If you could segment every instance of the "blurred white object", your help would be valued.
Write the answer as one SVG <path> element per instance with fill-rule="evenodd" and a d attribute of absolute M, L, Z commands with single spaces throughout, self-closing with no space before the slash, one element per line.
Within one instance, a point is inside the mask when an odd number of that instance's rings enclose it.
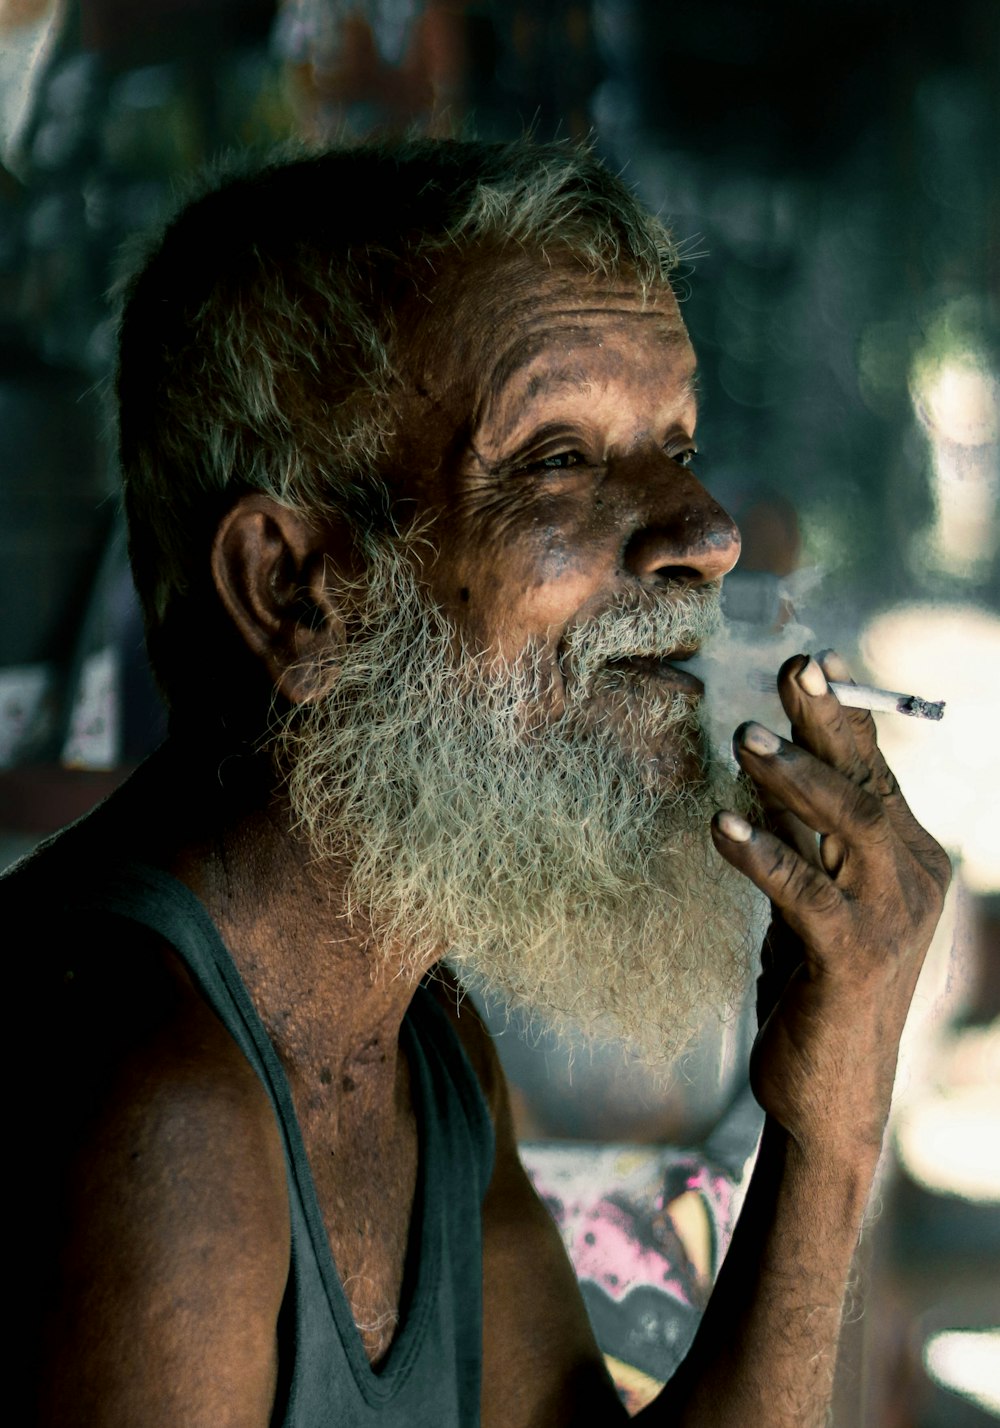
<path fill-rule="evenodd" d="M 112 645 L 88 655 L 82 664 L 70 718 L 68 735 L 60 759 L 66 767 L 79 769 L 110 770 L 118 763 L 120 753 L 121 701 L 121 676 L 118 652 Z"/>
<path fill-rule="evenodd" d="M 49 663 L 29 664 L 0 668 L 0 768 L 9 768 L 28 759 L 37 747 L 43 744 L 54 725 L 53 697 L 55 685 L 55 670 Z"/>
<path fill-rule="evenodd" d="M 909 379 L 913 408 L 930 445 L 931 485 L 936 507 L 933 525 L 918 538 L 918 550 L 925 561 L 958 577 L 982 577 L 997 552 L 1000 534 L 1000 382 L 986 352 L 972 336 L 973 301 L 967 296 L 948 305 L 931 324 L 927 342 L 915 359 Z"/>
<path fill-rule="evenodd" d="M 898 689 L 928 689 L 947 703 L 947 715 L 939 726 L 912 719 L 884 719 L 879 724 L 880 744 L 916 816 L 947 849 L 961 855 L 963 879 L 973 893 L 1000 891 L 1000 743 L 996 736 L 998 676 L 1000 669 L 1000 617 L 973 604 L 938 605 L 921 603 L 899 606 L 872 621 L 862 635 L 861 650 L 868 670 L 879 684 Z"/>
<path fill-rule="evenodd" d="M 924 1348 L 924 1360 L 927 1371 L 936 1382 L 970 1400 L 992 1413 L 1000 1415 L 1000 1327 L 982 1330 L 956 1330 L 937 1333 L 930 1338 Z"/>
<path fill-rule="evenodd" d="M 1000 1204 L 1000 1022 L 984 1027 L 962 1029 L 940 1043 L 929 1083 L 902 1097 L 894 1120 L 897 1156 L 911 1178 L 935 1193 L 958 1196 L 982 1204 Z"/>
<path fill-rule="evenodd" d="M 0 158 L 13 172 L 17 169 L 16 154 L 23 130 L 30 117 L 36 91 L 58 34 L 64 9 L 64 0 L 0 0 Z"/>
<path fill-rule="evenodd" d="M 921 1099 L 901 1110 L 896 1129 L 897 1151 L 910 1176 L 933 1192 L 953 1195 L 980 1203 L 1000 1205 L 1000 1114 L 995 1086 L 982 1086 L 941 1092 Z"/>

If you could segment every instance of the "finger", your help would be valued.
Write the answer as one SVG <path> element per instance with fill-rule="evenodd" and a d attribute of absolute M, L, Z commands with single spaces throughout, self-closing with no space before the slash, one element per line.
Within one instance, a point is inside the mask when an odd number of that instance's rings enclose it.
<path fill-rule="evenodd" d="M 858 709 L 843 703 L 844 717 L 853 733 L 860 755 L 870 765 L 882 758 L 877 742 L 877 727 L 870 711 Z M 817 654 L 817 661 L 827 679 L 842 684 L 852 684 L 856 683 L 847 664 L 834 649 L 826 649 Z"/>
<path fill-rule="evenodd" d="M 767 790 L 758 786 L 754 790 L 758 805 L 757 818 L 763 826 L 794 848 L 802 856 L 814 862 L 818 861 L 818 840 L 816 832 L 809 828 L 776 797 Z"/>
<path fill-rule="evenodd" d="M 803 865 L 808 865 L 838 892 L 858 888 L 870 873 L 897 878 L 900 855 L 913 859 L 911 867 L 930 877 L 943 894 L 950 880 L 950 861 L 941 846 L 915 821 L 900 794 L 881 793 L 855 783 L 805 750 L 753 722 L 738 729 L 734 747 L 738 761 L 759 792 L 762 802 L 785 808 L 821 837 L 818 863 L 781 842 Z"/>
<path fill-rule="evenodd" d="M 771 833 L 753 827 L 737 814 L 723 810 L 715 816 L 711 825 L 713 840 L 720 854 L 747 877 L 773 904 L 788 927 L 802 939 L 802 953 L 807 960 L 816 961 L 814 949 L 822 944 L 823 927 L 839 921 L 844 908 L 844 898 L 839 889 L 822 870 L 803 858 Z"/>
<path fill-rule="evenodd" d="M 859 784 L 866 782 L 871 776 L 870 764 L 862 753 L 850 711 L 841 704 L 831 690 L 824 670 L 816 660 L 806 655 L 797 655 L 784 662 L 778 674 L 778 692 L 791 724 L 793 741 Z"/>
<path fill-rule="evenodd" d="M 836 835 L 846 846 L 877 846 L 885 842 L 891 831 L 881 800 L 872 792 L 803 748 L 780 738 L 759 724 L 751 723 L 741 726 L 734 741 L 734 751 L 741 766 L 759 789 L 763 801 L 786 809 L 819 835 Z"/>
<path fill-rule="evenodd" d="M 770 806 L 765 800 L 761 799 L 764 810 L 763 824 L 770 831 L 794 848 L 801 857 L 818 864 L 819 860 L 819 844 L 816 833 L 787 808 L 778 805 Z"/>
<path fill-rule="evenodd" d="M 818 853 L 820 865 L 830 878 L 835 880 L 845 866 L 847 852 L 846 845 L 835 835 L 827 835 L 820 838 L 818 844 Z"/>
<path fill-rule="evenodd" d="M 816 861 L 818 856 L 817 835 L 810 829 L 776 797 L 767 790 L 757 786 L 754 791 L 759 805 L 759 820 L 762 825 L 790 844 L 804 857 Z"/>
<path fill-rule="evenodd" d="M 870 771 L 868 786 L 884 800 L 892 816 L 900 818 L 906 823 L 916 823 L 892 771 L 887 764 L 877 741 L 877 728 L 872 713 L 843 705 L 843 711 L 853 733 L 859 756 Z M 817 659 L 828 679 L 845 684 L 855 683 L 848 666 L 836 651 L 828 649 L 820 652 Z"/>
<path fill-rule="evenodd" d="M 832 877 L 836 876 L 844 864 L 846 853 L 843 843 L 834 835 L 820 836 L 792 812 L 762 791 L 758 790 L 762 826 L 793 848 L 800 856 L 822 868 Z"/>

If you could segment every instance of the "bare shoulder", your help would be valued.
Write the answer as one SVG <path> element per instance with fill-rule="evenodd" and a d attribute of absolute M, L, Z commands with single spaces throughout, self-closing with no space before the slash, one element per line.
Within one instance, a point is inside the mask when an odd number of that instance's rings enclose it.
<path fill-rule="evenodd" d="M 288 1200 L 280 1135 L 265 1092 L 243 1055 L 196 989 L 170 945 L 132 923 L 96 916 L 81 927 L 56 918 L 36 924 L 31 974 L 19 989 L 25 1023 L 46 1028 L 45 1044 L 25 1093 L 21 1137 L 26 1153 L 17 1187 L 26 1244 L 21 1286 L 29 1308 L 23 1327 L 33 1340 L 41 1422 L 111 1424 L 130 1422 L 267 1423 L 276 1381 L 276 1323 L 289 1268 Z"/>

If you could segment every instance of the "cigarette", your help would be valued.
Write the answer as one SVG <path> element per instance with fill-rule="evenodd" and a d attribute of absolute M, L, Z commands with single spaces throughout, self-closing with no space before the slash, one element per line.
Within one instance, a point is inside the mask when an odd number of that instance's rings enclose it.
<path fill-rule="evenodd" d="M 940 722 L 944 715 L 945 701 L 930 701 L 916 695 L 900 693 L 870 686 L 829 681 L 829 688 L 843 705 L 878 712 L 898 713 L 913 717 Z"/>
<path fill-rule="evenodd" d="M 916 695 L 902 693 L 865 685 L 832 681 L 828 681 L 829 688 L 843 705 L 878 712 L 898 713 L 913 717 L 939 722 L 944 716 L 945 701 L 931 701 Z M 765 693 L 775 693 L 777 688 L 776 676 L 769 672 L 758 670 L 751 672 L 748 677 L 750 687 Z"/>

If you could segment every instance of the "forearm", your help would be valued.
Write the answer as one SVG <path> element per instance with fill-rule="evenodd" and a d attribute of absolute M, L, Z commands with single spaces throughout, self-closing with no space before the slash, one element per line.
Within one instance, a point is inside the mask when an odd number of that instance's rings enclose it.
<path fill-rule="evenodd" d="M 639 1418 L 646 1424 L 714 1428 L 755 1423 L 774 1428 L 818 1428 L 827 1422 L 845 1296 L 875 1166 L 871 1158 L 849 1167 L 806 1156 L 776 1123 L 768 1121 L 744 1206 L 714 1292 L 693 1345 L 677 1374 Z"/>

